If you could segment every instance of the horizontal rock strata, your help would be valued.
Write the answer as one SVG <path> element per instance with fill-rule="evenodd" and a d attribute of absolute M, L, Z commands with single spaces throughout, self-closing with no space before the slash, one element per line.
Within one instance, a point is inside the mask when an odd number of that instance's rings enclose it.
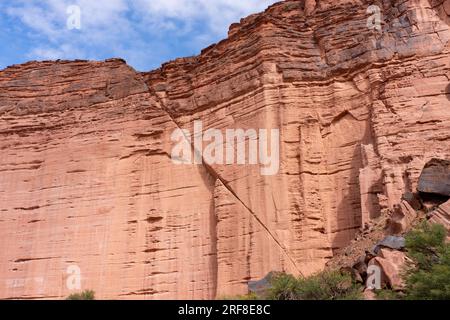
<path fill-rule="evenodd" d="M 393 210 L 406 192 L 415 192 L 424 165 L 433 158 L 450 159 L 450 114 L 449 1 L 408 0 L 404 1 L 381 0 L 382 31 L 367 28 L 369 1 L 310 1 L 283 1 L 230 27 L 229 38 L 204 50 L 199 56 L 174 60 L 151 72 L 138 73 L 121 60 L 98 62 L 79 61 L 35 62 L 10 67 L 0 72 L 0 220 L 0 298 L 13 299 L 63 298 L 69 294 L 67 268 L 74 265 L 80 268 L 82 288 L 95 290 L 99 299 L 204 299 L 247 293 L 247 282 L 261 279 L 271 271 L 282 271 L 305 276 L 321 270 L 337 249 L 346 246 L 366 223 Z M 173 143 L 170 138 L 175 129 L 194 131 L 194 121 L 203 120 L 203 129 L 280 129 L 280 169 L 277 175 L 261 176 L 260 165 L 175 165 L 170 158 Z"/>

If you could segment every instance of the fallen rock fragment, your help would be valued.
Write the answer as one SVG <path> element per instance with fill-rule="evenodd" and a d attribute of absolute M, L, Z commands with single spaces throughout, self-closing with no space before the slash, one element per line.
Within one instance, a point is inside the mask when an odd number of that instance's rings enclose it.
<path fill-rule="evenodd" d="M 378 255 L 380 251 L 383 247 L 397 250 L 401 250 L 405 248 L 405 239 L 404 237 L 392 236 L 388 236 L 381 241 L 377 243 L 373 249 L 373 252 Z"/>
<path fill-rule="evenodd" d="M 387 224 L 387 230 L 389 234 L 395 235 L 399 235 L 407 231 L 411 226 L 411 225 L 418 215 L 417 212 L 407 201 L 403 200 L 399 205 L 395 206 L 392 216 L 388 219 Z"/>
<path fill-rule="evenodd" d="M 405 253 L 399 251 L 382 248 L 379 253 L 379 256 L 376 257 L 369 262 L 369 266 L 375 265 L 379 267 L 381 272 L 381 284 L 395 290 L 400 290 L 404 288 L 405 284 L 402 278 L 402 274 L 405 264 L 408 259 Z"/>

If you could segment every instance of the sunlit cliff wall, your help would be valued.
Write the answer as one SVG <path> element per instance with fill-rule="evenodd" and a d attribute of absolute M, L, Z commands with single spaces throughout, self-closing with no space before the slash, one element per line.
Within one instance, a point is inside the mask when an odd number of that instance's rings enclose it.
<path fill-rule="evenodd" d="M 246 293 L 248 280 L 260 279 L 272 270 L 307 275 L 321 270 L 336 249 L 345 246 L 368 221 L 390 211 L 405 192 L 414 190 L 423 165 L 433 157 L 450 158 L 450 103 L 447 94 L 450 74 L 450 1 L 330 1 L 283 1 L 230 27 L 229 38 L 206 49 L 197 57 L 178 59 L 148 73 L 137 73 L 122 60 L 57 62 L 32 62 L 7 68 L 0 73 L 0 298 L 63 298 L 72 292 L 66 286 L 68 266 L 75 265 L 80 267 L 83 289 L 94 289 L 100 299 L 204 299 Z M 195 120 L 202 120 L 204 129 L 280 129 L 280 169 L 277 175 L 261 175 L 260 165 L 175 165 L 171 158 L 171 135 L 177 128 L 192 131 Z M 378 4 L 382 13 L 382 31 L 367 28 L 368 6 Z"/>

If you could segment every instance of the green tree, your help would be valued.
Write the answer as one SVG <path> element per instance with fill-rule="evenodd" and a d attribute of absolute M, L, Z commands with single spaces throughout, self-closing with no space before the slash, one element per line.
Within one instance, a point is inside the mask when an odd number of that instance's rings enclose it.
<path fill-rule="evenodd" d="M 417 267 L 422 270 L 430 270 L 434 264 L 441 262 L 443 250 L 445 250 L 446 245 L 445 242 L 447 233 L 444 227 L 438 224 L 431 224 L 425 221 L 416 229 L 410 232 L 406 237 L 406 247 L 407 247 L 409 256 L 414 259 L 417 264 Z"/>
<path fill-rule="evenodd" d="M 406 274 L 406 299 L 423 300 L 446 300 L 450 299 L 450 246 L 446 241 L 447 232 L 443 226 L 436 224 L 431 224 L 424 222 L 415 230 L 409 233 L 406 238 L 406 244 L 409 256 L 414 259 L 415 265 Z"/>

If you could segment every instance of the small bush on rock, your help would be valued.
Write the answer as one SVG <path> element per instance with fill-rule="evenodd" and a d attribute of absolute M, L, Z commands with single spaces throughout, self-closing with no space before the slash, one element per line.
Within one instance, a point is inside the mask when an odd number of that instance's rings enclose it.
<path fill-rule="evenodd" d="M 70 294 L 72 295 L 68 296 L 66 300 L 95 300 L 95 292 L 91 290 L 87 290 L 80 293 Z"/>

